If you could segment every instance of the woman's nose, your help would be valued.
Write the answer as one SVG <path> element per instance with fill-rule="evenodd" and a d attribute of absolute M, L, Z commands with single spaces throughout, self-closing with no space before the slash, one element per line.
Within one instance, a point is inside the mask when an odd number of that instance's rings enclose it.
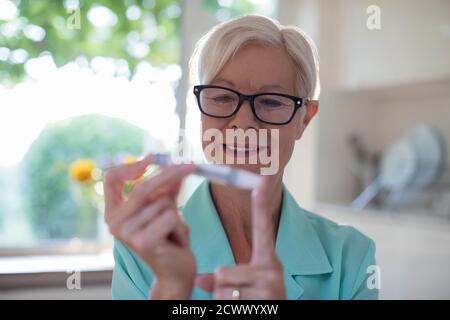
<path fill-rule="evenodd" d="M 238 128 L 246 129 L 251 127 L 256 128 L 259 126 L 258 120 L 255 117 L 252 111 L 252 109 L 249 101 L 244 101 L 242 105 L 240 107 L 238 111 L 231 119 L 229 124 Z"/>

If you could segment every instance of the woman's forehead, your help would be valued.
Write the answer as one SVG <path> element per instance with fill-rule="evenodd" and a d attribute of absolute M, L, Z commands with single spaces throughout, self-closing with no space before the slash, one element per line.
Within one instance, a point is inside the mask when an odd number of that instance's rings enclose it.
<path fill-rule="evenodd" d="M 292 92 L 295 85 L 295 66 L 291 58 L 284 50 L 270 46 L 265 46 L 257 44 L 250 44 L 238 50 L 234 56 L 230 58 L 219 73 L 212 82 L 216 84 L 222 84 L 243 90 L 262 91 L 273 90 L 287 92 Z"/>

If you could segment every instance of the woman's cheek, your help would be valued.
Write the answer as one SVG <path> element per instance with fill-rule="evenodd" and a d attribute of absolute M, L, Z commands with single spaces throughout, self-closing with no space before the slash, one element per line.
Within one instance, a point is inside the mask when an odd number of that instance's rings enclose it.
<path fill-rule="evenodd" d="M 284 169 L 284 168 L 287 164 L 292 156 L 295 145 L 295 137 L 293 134 L 281 135 L 280 133 L 279 144 L 279 157 L 280 169 Z"/>

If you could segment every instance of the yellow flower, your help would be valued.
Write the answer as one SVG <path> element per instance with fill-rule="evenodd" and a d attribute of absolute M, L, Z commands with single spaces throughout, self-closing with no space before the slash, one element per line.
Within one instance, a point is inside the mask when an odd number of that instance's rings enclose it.
<path fill-rule="evenodd" d="M 92 172 L 96 167 L 95 162 L 91 160 L 85 159 L 80 159 L 71 164 L 69 171 L 70 175 L 75 181 L 82 182 L 88 181 L 92 179 Z"/>
<path fill-rule="evenodd" d="M 125 164 L 133 164 L 137 162 L 139 160 L 136 157 L 130 156 L 126 158 L 125 158 L 123 162 Z"/>

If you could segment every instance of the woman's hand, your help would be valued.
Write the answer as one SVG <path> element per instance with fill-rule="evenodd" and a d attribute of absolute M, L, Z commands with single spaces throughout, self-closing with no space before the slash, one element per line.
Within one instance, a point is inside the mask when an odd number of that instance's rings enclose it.
<path fill-rule="evenodd" d="M 252 193 L 252 255 L 250 263 L 233 267 L 227 267 L 219 269 L 213 276 L 206 275 L 197 277 L 196 281 L 196 285 L 206 290 L 213 290 L 213 295 L 214 299 L 254 299 L 277 300 L 286 299 L 286 292 L 284 282 L 282 265 L 275 252 L 275 224 L 268 209 L 270 207 L 268 202 L 270 198 L 269 184 L 269 180 L 265 177 L 261 186 Z"/>
<path fill-rule="evenodd" d="M 176 203 L 176 197 L 179 191 L 182 180 L 195 169 L 195 165 L 182 165 L 166 168 L 151 178 L 144 182 L 136 184 L 126 200 L 123 196 L 123 188 L 126 181 L 136 179 L 142 176 L 151 161 L 151 155 L 141 161 L 113 168 L 107 171 L 104 182 L 105 196 L 105 219 L 112 234 L 131 248 L 149 265 L 155 276 L 155 281 L 151 290 L 151 299 L 190 299 L 196 268 L 195 259 L 189 245 L 188 228 L 179 215 Z"/>

